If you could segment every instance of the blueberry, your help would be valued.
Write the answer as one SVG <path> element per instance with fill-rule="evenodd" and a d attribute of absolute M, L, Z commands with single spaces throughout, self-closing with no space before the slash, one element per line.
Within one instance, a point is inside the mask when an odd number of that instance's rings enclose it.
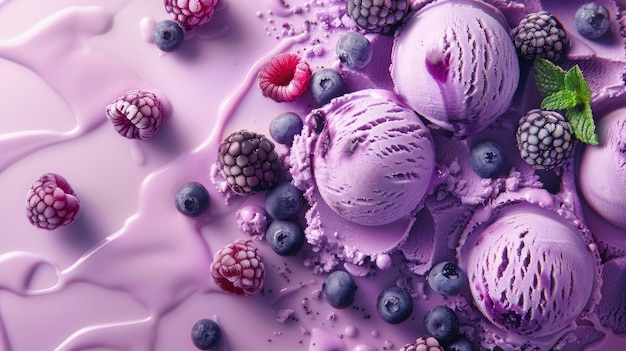
<path fill-rule="evenodd" d="M 498 176 L 504 167 L 504 153 L 501 147 L 496 143 L 492 141 L 484 141 L 472 146 L 470 153 L 470 164 L 475 173 L 484 178 L 492 178 Z"/>
<path fill-rule="evenodd" d="M 458 295 L 467 285 L 467 276 L 454 262 L 441 262 L 433 267 L 430 271 L 428 277 L 428 282 L 431 288 L 442 295 L 449 296 Z"/>
<path fill-rule="evenodd" d="M 176 22 L 169 20 L 165 20 L 156 24 L 153 32 L 153 36 L 156 46 L 161 50 L 166 52 L 170 52 L 176 50 L 182 43 L 184 39 L 184 32 L 182 28 Z"/>
<path fill-rule="evenodd" d="M 300 117 L 295 112 L 286 112 L 277 116 L 270 122 L 269 131 L 271 136 L 277 143 L 285 145 L 292 145 L 295 135 L 300 134 L 303 127 L 303 123 Z"/>
<path fill-rule="evenodd" d="M 201 319 L 195 323 L 192 329 L 191 335 L 192 341 L 197 348 L 201 350 L 209 350 L 215 347 L 218 343 L 221 337 L 221 330 L 219 326 L 215 321 L 208 319 Z"/>
<path fill-rule="evenodd" d="M 413 310 L 413 301 L 411 297 L 404 289 L 395 286 L 384 289 L 379 295 L 377 301 L 377 308 L 383 320 L 391 324 L 398 324 L 406 320 L 411 314 Z"/>
<path fill-rule="evenodd" d="M 338 309 L 343 309 L 349 307 L 354 301 L 356 293 L 357 287 L 351 275 L 344 271 L 339 270 L 331 273 L 322 284 L 322 291 L 328 303 L 332 306 Z"/>
<path fill-rule="evenodd" d="M 610 16 L 607 8 L 599 4 L 592 2 L 583 4 L 576 12 L 575 17 L 575 26 L 578 32 L 585 37 L 593 39 L 601 37 L 608 30 L 610 23 Z"/>
<path fill-rule="evenodd" d="M 436 338 L 441 343 L 445 343 L 450 341 L 456 337 L 459 331 L 459 321 L 457 316 L 453 310 L 445 306 L 436 306 L 427 313 L 424 318 L 424 325 L 426 332 Z"/>
<path fill-rule="evenodd" d="M 183 214 L 192 217 L 198 216 L 208 209 L 210 202 L 209 193 L 203 185 L 197 182 L 190 182 L 181 186 L 178 190 L 175 197 L 175 204 L 177 209 Z"/>
<path fill-rule="evenodd" d="M 305 239 L 305 235 L 301 226 L 296 222 L 288 220 L 274 220 L 268 227 L 265 237 L 268 243 L 277 254 L 281 256 L 292 256 L 298 253 L 303 246 Z"/>
<path fill-rule="evenodd" d="M 319 104 L 325 104 L 334 98 L 342 95 L 345 93 L 346 89 L 344 81 L 341 75 L 335 70 L 328 68 L 324 68 L 313 73 L 310 82 L 310 89 L 314 99 Z"/>
<path fill-rule="evenodd" d="M 363 35 L 357 32 L 345 32 L 339 39 L 336 45 L 336 53 L 339 59 L 347 68 L 355 70 L 360 70 L 366 67 L 369 63 L 372 57 L 373 50 L 370 41 Z"/>
<path fill-rule="evenodd" d="M 464 337 L 461 337 L 455 340 L 446 347 L 446 351 L 474 351 L 474 348 L 472 344 L 469 340 Z"/>
<path fill-rule="evenodd" d="M 304 207 L 304 199 L 301 191 L 289 182 L 284 182 L 267 191 L 265 199 L 265 208 L 270 216 L 276 219 L 286 219 L 294 216 Z"/>

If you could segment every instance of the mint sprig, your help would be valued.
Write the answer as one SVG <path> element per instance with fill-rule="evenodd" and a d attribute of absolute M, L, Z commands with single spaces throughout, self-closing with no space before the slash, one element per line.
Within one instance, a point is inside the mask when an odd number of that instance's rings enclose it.
<path fill-rule="evenodd" d="M 598 137 L 595 131 L 595 126 L 590 105 L 591 101 L 591 92 L 578 65 L 576 65 L 566 72 L 548 60 L 544 59 L 537 59 L 534 63 L 536 74 L 535 80 L 540 93 L 545 97 L 541 104 L 541 108 L 545 110 L 550 110 L 565 111 L 568 120 L 571 126 L 575 137 L 585 143 L 594 145 L 598 144 Z"/>

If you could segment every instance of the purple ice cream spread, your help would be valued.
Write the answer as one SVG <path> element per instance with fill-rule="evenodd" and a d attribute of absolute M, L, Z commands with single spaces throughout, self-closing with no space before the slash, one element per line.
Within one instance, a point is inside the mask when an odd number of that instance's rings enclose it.
<path fill-rule="evenodd" d="M 45 350 L 167 351 L 218 350 L 410 351 L 436 336 L 440 345 L 432 349 L 490 351 L 574 351 L 623 350 L 626 340 L 626 177 L 624 172 L 626 136 L 626 1 L 596 0 L 608 10 L 606 33 L 595 39 L 581 35 L 574 13 L 588 0 L 361 0 L 210 0 L 188 1 L 108 0 L 0 0 L 0 76 L 2 119 L 0 126 L 0 224 L 0 351 Z M 590 90 L 589 100 L 559 111 L 573 125 L 572 110 L 590 106 L 599 138 L 598 146 L 575 141 L 573 153 L 553 169 L 537 170 L 523 160 L 515 137 L 521 116 L 543 104 L 535 67 L 516 50 L 512 38 L 523 17 L 545 10 L 557 19 L 569 39 L 556 66 L 567 71 L 578 65 Z M 52 222 L 71 206 L 60 200 L 67 181 L 80 204 L 80 217 L 50 230 L 39 229 L 27 220 L 25 199 L 35 179 L 50 172 L 64 177 L 28 206 L 40 219 Z M 360 32 L 372 45 L 370 64 L 359 70 L 351 69 L 336 53 L 337 42 L 347 32 Z M 336 70 L 345 84 L 345 93 L 321 105 L 304 68 Z M 281 144 L 270 134 L 273 118 L 287 112 L 300 116 L 303 126 L 292 143 Z M 283 216 L 290 202 L 268 204 L 267 192 L 284 183 L 293 184 L 305 200 L 300 212 Z M 250 195 L 236 194 L 220 176 L 219 164 L 259 189 Z M 454 277 L 457 268 L 469 278 L 458 294 L 443 294 L 434 280 Z M 124 138 L 115 127 L 141 128 L 154 119 L 160 124 L 147 139 Z M 346 271 L 355 285 L 331 290 L 330 272 Z M 264 96 L 257 79 L 261 70 L 277 88 L 269 92 L 298 96 Z M 124 97 L 115 125 L 107 120 L 106 108 Z M 179 26 L 184 41 L 170 51 L 164 49 L 180 32 L 154 33 Z M 354 291 L 354 299 L 348 308 L 335 308 L 330 302 Z M 221 331 L 197 333 L 196 323 L 210 320 Z M 284 53 L 297 55 L 298 68 L 274 59 Z M 413 303 L 406 319 L 392 324 L 388 315 L 409 310 L 407 300 Z M 490 168 L 500 156 L 504 159 L 488 177 L 480 167 Z M 179 198 L 179 190 L 189 184 L 201 185 Z M 228 135 L 235 135 L 227 151 L 220 149 Z M 496 143 L 500 148 L 475 149 L 484 142 Z M 399 288 L 405 295 L 380 298 Z M 450 312 L 430 314 L 431 309 L 443 306 Z M 606 23 L 596 14 L 586 24 Z M 540 131 L 527 132 L 555 144 Z M 436 326 L 450 327 L 453 331 L 442 335 Z M 133 101 L 134 91 L 150 92 Z"/>

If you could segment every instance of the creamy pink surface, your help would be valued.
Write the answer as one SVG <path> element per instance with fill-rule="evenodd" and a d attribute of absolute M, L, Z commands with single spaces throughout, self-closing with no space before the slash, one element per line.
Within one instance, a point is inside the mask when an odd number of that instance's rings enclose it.
<path fill-rule="evenodd" d="M 191 326 L 200 318 L 216 318 L 225 336 L 217 350 L 354 350 L 363 351 L 396 349 L 424 334 L 421 318 L 432 305 L 450 303 L 424 286 L 424 280 L 406 270 L 400 255 L 369 257 L 381 269 L 375 278 L 355 277 L 360 290 L 353 308 L 339 312 L 328 306 L 318 294 L 323 276 L 310 273 L 312 268 L 303 266 L 311 252 L 288 258 L 276 256 L 265 242 L 257 242 L 268 268 L 264 293 L 247 299 L 221 292 L 210 279 L 209 267 L 214 251 L 246 235 L 237 228 L 235 211 L 245 205 L 262 204 L 262 195 L 248 198 L 232 198 L 227 205 L 210 181 L 210 166 L 215 162 L 217 145 L 225 134 L 243 127 L 267 134 L 269 119 L 290 109 L 304 116 L 316 106 L 308 95 L 294 104 L 279 104 L 262 96 L 254 81 L 258 70 L 269 58 L 282 51 L 296 52 L 308 59 L 314 69 L 337 64 L 332 54 L 335 39 L 342 31 L 344 1 L 289 2 L 289 8 L 277 0 L 222 0 L 210 23 L 190 34 L 178 52 L 163 54 L 150 41 L 150 28 L 158 21 L 168 18 L 160 1 L 136 0 L 6 0 L 0 2 L 0 62 L 2 121 L 0 128 L 0 188 L 2 192 L 0 250 L 0 349 L 8 351 L 35 350 L 195 350 L 190 339 Z M 30 225 L 24 215 L 25 195 L 30 183 L 47 171 L 63 174 L 81 199 L 81 215 L 73 225 L 51 232 L 41 231 Z M 104 110 L 111 101 L 131 88 L 155 90 L 167 104 L 168 116 L 157 135 L 145 143 L 121 138 L 104 117 Z M 451 219 L 464 218 L 447 213 L 467 213 L 473 206 L 449 198 L 445 201 L 430 201 L 418 216 L 420 225 L 401 247 L 420 270 L 429 268 L 429 260 L 449 258 L 455 242 L 449 236 Z M 411 289 L 417 305 L 410 320 L 398 326 L 385 325 L 375 312 L 375 299 L 381 289 L 399 283 Z M 190 180 L 205 183 L 213 201 L 209 213 L 193 220 L 179 214 L 172 203 L 177 187 Z M 345 72 L 350 90 L 379 86 L 391 89 L 389 74 L 372 66 L 363 73 Z M 623 230 L 610 227 L 599 235 L 602 247 L 615 247 L 616 257 L 626 249 Z M 587 350 L 602 350 L 620 347 L 626 338 L 598 325 L 607 336 Z M 371 38 L 380 50 L 373 61 L 387 70 L 392 38 Z M 623 67 L 623 57 L 614 57 L 614 46 L 600 46 L 603 57 L 611 56 L 608 67 Z M 607 228 L 586 206 L 591 228 Z M 346 267 L 365 276 L 371 268 L 354 265 Z M 421 238 L 419 228 L 441 235 Z M 276 316 L 294 316 L 280 323 Z"/>

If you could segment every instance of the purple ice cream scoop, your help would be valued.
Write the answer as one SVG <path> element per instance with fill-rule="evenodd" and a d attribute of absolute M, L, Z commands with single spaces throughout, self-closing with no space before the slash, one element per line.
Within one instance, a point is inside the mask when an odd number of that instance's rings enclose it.
<path fill-rule="evenodd" d="M 556 335 L 570 326 L 584 311 L 588 311 L 595 302 L 600 283 L 599 262 L 595 246 L 589 242 L 590 234 L 580 223 L 564 217 L 553 210 L 525 202 L 521 202 L 503 208 L 489 220 L 474 230 L 460 252 L 460 266 L 466 270 L 474 303 L 486 318 L 500 329 L 518 336 L 534 339 Z"/>
<path fill-rule="evenodd" d="M 587 202 L 598 214 L 611 223 L 622 228 L 626 228 L 626 108 L 621 108 L 610 113 L 601 119 L 597 128 L 600 144 L 596 146 L 586 146 L 581 159 L 578 180 L 581 192 Z"/>
<path fill-rule="evenodd" d="M 478 133 L 490 125 L 509 107 L 519 82 L 519 69 L 518 58 L 503 15 L 495 8 L 483 2 L 467 0 L 438 1 L 417 12 L 403 28 L 395 40 L 392 56 L 391 74 L 396 91 L 407 99 L 408 104 L 416 111 L 432 122 L 459 135 L 468 135 Z"/>
<path fill-rule="evenodd" d="M 343 96 L 334 100 L 329 104 L 311 113 L 318 119 L 319 135 L 313 147 L 313 170 L 316 186 L 325 203 L 340 216 L 354 223 L 370 226 L 384 225 L 410 215 L 415 212 L 429 190 L 435 170 L 434 146 L 429 131 L 414 111 L 409 108 L 393 93 L 382 90 L 365 90 Z"/>

